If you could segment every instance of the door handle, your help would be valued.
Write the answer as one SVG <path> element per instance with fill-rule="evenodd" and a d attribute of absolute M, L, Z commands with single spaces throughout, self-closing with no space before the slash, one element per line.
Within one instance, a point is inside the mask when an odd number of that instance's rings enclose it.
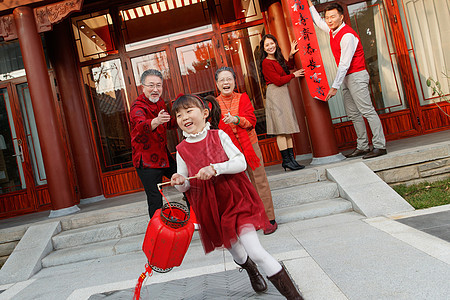
<path fill-rule="evenodd" d="M 19 153 L 17 154 L 12 155 L 13 157 L 17 157 L 19 156 L 21 160 L 22 164 L 24 161 L 23 151 L 22 144 L 22 140 L 20 139 L 18 139 Z"/>

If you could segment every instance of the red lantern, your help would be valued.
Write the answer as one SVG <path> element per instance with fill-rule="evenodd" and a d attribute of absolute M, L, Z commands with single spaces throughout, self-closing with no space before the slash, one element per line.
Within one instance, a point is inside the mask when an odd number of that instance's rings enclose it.
<path fill-rule="evenodd" d="M 194 225 L 192 219 L 190 219 L 189 211 L 187 207 L 178 203 L 167 204 L 163 208 L 157 210 L 149 222 L 145 236 L 142 248 L 149 262 L 145 267 L 145 271 L 140 276 L 136 285 L 133 299 L 139 299 L 142 285 L 147 273 L 151 276 L 153 270 L 164 273 L 169 271 L 176 266 L 180 266 L 190 244 L 194 230 Z"/>
<path fill-rule="evenodd" d="M 148 225 L 142 248 L 147 257 L 149 266 L 154 270 L 158 272 L 167 272 L 176 266 L 180 266 L 190 244 L 194 230 L 194 225 L 189 217 L 189 211 L 185 206 L 178 203 L 165 204 L 162 209 L 157 210 Z"/>

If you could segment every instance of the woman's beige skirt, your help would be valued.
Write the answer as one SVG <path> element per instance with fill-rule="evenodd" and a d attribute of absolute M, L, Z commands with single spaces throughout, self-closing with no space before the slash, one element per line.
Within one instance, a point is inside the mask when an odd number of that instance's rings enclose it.
<path fill-rule="evenodd" d="M 270 83 L 267 87 L 266 96 L 266 118 L 267 134 L 273 135 L 299 133 L 300 131 L 294 109 L 290 97 L 287 84 L 280 87 Z"/>

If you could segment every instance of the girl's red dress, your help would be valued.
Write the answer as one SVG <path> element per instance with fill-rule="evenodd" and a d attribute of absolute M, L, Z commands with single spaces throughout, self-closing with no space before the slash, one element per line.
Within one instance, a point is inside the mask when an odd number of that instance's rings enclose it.
<path fill-rule="evenodd" d="M 255 189 L 244 172 L 236 174 L 222 174 L 214 177 L 209 180 L 190 179 L 190 188 L 187 192 L 188 198 L 195 212 L 200 228 L 200 235 L 205 252 L 208 253 L 219 247 L 231 248 L 232 244 L 236 242 L 239 236 L 249 230 L 264 228 L 268 221 L 262 202 Z M 209 130 L 205 138 L 199 142 L 191 143 L 183 141 L 177 146 L 178 153 L 187 165 L 189 176 L 194 176 L 202 168 L 211 164 L 221 163 L 229 160 L 222 146 L 217 130 Z"/>

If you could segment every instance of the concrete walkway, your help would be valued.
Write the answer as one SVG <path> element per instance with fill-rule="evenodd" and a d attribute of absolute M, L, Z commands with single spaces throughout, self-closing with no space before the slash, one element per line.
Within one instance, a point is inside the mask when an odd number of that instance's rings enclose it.
<path fill-rule="evenodd" d="M 450 213 L 450 204 L 423 210 L 389 214 L 373 217 L 354 212 L 345 213 L 324 217 L 281 224 L 277 232 L 268 236 L 260 235 L 261 242 L 268 252 L 285 265 L 289 273 L 306 299 L 450 299 L 450 243 L 426 232 L 427 227 L 416 229 L 401 220 L 421 219 L 436 223 L 448 221 L 441 216 Z M 144 270 L 146 259 L 142 251 L 43 269 L 28 280 L 0 286 L 0 299 L 130 299 L 137 279 Z M 156 273 L 146 280 L 141 296 L 145 299 L 278 299 L 273 286 L 269 289 L 268 294 L 258 295 L 253 294 L 246 274 L 238 272 L 229 252 L 222 250 L 205 255 L 199 239 L 195 237 L 181 266 L 165 274 Z M 0 221 L 0 228 L 6 228 L 26 223 L 50 223 L 45 214 L 39 214 Z M 388 143 L 388 149 L 392 155 L 410 145 L 430 145 L 430 138 L 409 139 Z M 361 162 L 359 158 L 320 168 L 335 168 Z M 81 208 L 87 211 L 101 208 L 105 203 L 94 203 Z M 448 134 L 431 136 L 439 143 L 448 139 Z M 277 176 L 279 169 L 275 166 L 267 169 L 270 176 Z M 120 205 L 124 200 L 132 202 L 132 197 L 123 197 Z M 108 199 L 108 206 L 119 200 Z"/>

